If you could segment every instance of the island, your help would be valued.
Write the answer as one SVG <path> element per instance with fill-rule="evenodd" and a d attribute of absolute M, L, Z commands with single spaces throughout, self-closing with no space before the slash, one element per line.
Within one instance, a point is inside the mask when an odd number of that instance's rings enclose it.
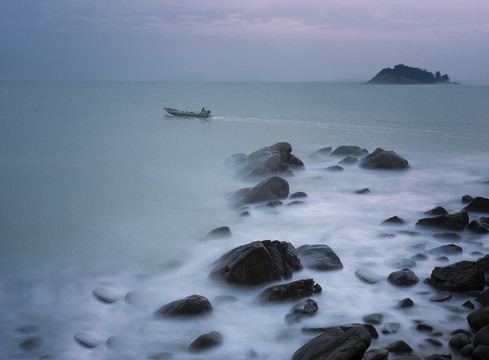
<path fill-rule="evenodd" d="M 435 84 L 450 83 L 450 79 L 447 74 L 443 75 L 438 71 L 434 74 L 424 69 L 406 66 L 407 65 L 399 64 L 391 68 L 383 68 L 380 72 L 367 82 L 367 84 Z"/>

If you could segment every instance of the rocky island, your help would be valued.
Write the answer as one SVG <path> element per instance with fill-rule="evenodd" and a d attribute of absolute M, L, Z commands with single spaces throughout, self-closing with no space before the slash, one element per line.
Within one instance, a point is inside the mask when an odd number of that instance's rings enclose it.
<path fill-rule="evenodd" d="M 402 64 L 398 64 L 392 68 L 383 68 L 380 72 L 367 82 L 369 84 L 433 84 L 450 83 L 450 79 L 447 74 L 443 75 L 438 71 L 434 74 L 424 69 L 410 67 Z"/>

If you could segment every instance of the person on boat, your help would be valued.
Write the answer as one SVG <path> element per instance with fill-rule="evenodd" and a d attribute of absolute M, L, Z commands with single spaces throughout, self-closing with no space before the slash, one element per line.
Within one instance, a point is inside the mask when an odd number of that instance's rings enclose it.
<path fill-rule="evenodd" d="M 206 113 L 206 109 L 204 106 L 201 111 L 201 114 L 205 114 Z"/>

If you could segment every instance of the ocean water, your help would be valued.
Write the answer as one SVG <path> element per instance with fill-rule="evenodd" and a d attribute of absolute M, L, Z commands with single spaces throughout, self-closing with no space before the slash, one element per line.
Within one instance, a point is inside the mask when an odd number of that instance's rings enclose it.
<path fill-rule="evenodd" d="M 424 212 L 440 204 L 450 212 L 460 211 L 462 195 L 489 196 L 489 86 L 472 84 L 427 86 L 381 86 L 352 83 L 58 83 L 0 82 L 0 315 L 0 351 L 4 358 L 105 359 L 142 359 L 168 352 L 176 359 L 287 359 L 313 335 L 300 332 L 302 327 L 323 327 L 362 321 L 363 316 L 379 312 L 384 314 L 384 323 L 395 322 L 402 325 L 396 334 L 383 335 L 371 345 L 376 348 L 403 338 L 420 354 L 448 351 L 449 331 L 467 327 L 465 312 L 458 313 L 443 305 L 460 306 L 468 299 L 459 294 L 443 304 L 428 301 L 436 292 L 421 281 L 436 267 L 462 260 L 476 260 L 488 252 L 487 239 L 461 232 L 463 253 L 443 261 L 428 251 L 450 242 L 433 239 L 433 232 L 416 229 L 414 225 Z M 307 269 L 295 273 L 291 281 L 311 277 L 324 288 L 322 294 L 313 297 L 319 305 L 318 315 L 289 326 L 283 319 L 294 304 L 258 305 L 254 297 L 268 285 L 252 288 L 234 287 L 208 279 L 214 261 L 231 248 L 253 241 L 267 239 L 287 241 L 297 247 L 306 244 L 327 244 L 338 254 L 345 268 L 324 273 Z M 301 206 L 272 208 L 252 207 L 249 217 L 243 217 L 228 203 L 230 193 L 255 184 L 238 180 L 224 162 L 233 153 L 249 153 L 280 141 L 290 142 L 294 154 L 305 162 L 305 170 L 287 178 L 292 192 L 303 191 L 309 195 Z M 378 147 L 394 151 L 410 161 L 409 171 L 370 171 L 346 164 L 344 172 L 332 173 L 324 170 L 342 159 L 330 156 L 312 157 L 320 147 L 355 144 L 372 152 Z M 215 307 L 212 315 L 198 320 L 158 320 L 152 315 L 160 306 L 193 294 L 205 295 Z M 421 280 L 415 287 L 399 289 L 387 283 L 386 277 L 419 252 L 428 255 L 426 260 L 416 262 L 412 269 Z M 223 334 L 223 346 L 199 355 L 188 354 L 187 347 L 198 335 L 216 330 Z M 164 114 L 163 106 L 197 111 L 206 104 L 214 116 L 208 120 L 175 118 Z M 443 351 L 424 340 L 430 335 L 415 330 L 415 320 L 424 320 L 442 331 Z M 232 238 L 202 240 L 209 231 L 224 224 L 231 228 Z M 362 283 L 354 274 L 358 268 L 369 271 L 385 279 L 375 285 Z M 100 303 L 91 292 L 98 288 L 118 300 L 111 304 Z M 382 221 L 396 214 L 407 222 L 401 227 L 384 226 Z M 416 305 L 408 310 L 397 310 L 398 302 L 409 296 Z M 76 334 L 91 340 L 96 347 L 86 348 L 73 339 Z M 217 300 L 220 295 L 236 296 L 237 302 L 224 303 Z M 369 187 L 370 194 L 359 195 L 354 192 Z M 31 346 L 21 345 L 30 338 Z"/>

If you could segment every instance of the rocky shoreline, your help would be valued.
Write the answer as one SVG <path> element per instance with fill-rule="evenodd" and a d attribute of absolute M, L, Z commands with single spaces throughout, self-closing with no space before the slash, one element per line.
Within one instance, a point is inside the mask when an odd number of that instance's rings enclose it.
<path fill-rule="evenodd" d="M 489 232 L 489 199 L 482 196 L 472 197 L 461 193 L 460 211 L 450 213 L 440 206 L 426 211 L 426 217 L 420 218 L 411 230 L 401 230 L 414 236 L 417 231 L 431 231 L 434 238 L 442 238 L 449 243 L 427 251 L 422 248 L 413 248 L 413 256 L 386 277 L 364 269 L 356 269 L 355 276 L 370 287 L 386 280 L 392 287 L 392 292 L 399 288 L 399 303 L 395 311 L 401 313 L 418 306 L 411 298 L 402 298 L 402 290 L 423 282 L 437 292 L 429 301 L 446 309 L 445 302 L 456 295 L 460 300 L 460 306 L 450 306 L 449 310 L 459 317 L 466 316 L 466 327 L 440 331 L 438 324 L 429 323 L 422 318 L 416 319 L 415 332 L 420 343 L 415 344 L 403 338 L 385 337 L 398 333 L 401 324 L 384 320 L 383 309 L 358 319 L 358 323 L 329 325 L 324 327 L 302 327 L 302 333 L 316 335 L 290 355 L 291 360 L 342 360 L 425 359 L 429 360 L 456 359 L 489 360 L 489 291 L 486 287 L 486 275 L 489 271 L 489 255 L 480 253 L 476 261 L 460 261 L 442 266 L 434 266 L 430 277 L 422 280 L 412 268 L 416 261 L 426 261 L 428 252 L 440 261 L 449 260 L 447 256 L 461 252 L 463 247 L 454 243 L 468 235 L 484 243 Z M 313 243 L 296 247 L 291 242 L 276 240 L 257 240 L 239 246 L 223 254 L 217 259 L 209 259 L 212 269 L 208 275 L 211 280 L 232 288 L 241 288 L 253 293 L 257 304 L 290 304 L 290 310 L 282 315 L 286 327 L 317 315 L 319 308 L 317 301 L 328 284 L 319 284 L 312 278 L 294 278 L 304 268 L 320 271 L 344 271 L 344 263 L 329 245 Z M 307 201 L 308 195 L 301 191 L 291 192 L 287 178 L 294 176 L 294 171 L 305 171 L 305 163 L 292 153 L 292 146 L 285 141 L 258 150 L 250 154 L 233 154 L 226 161 L 239 179 L 251 183 L 251 187 L 236 190 L 229 199 L 238 216 L 244 219 L 257 209 L 264 207 L 298 206 Z M 339 162 L 325 171 L 342 171 L 344 166 L 356 165 L 367 171 L 407 171 L 410 167 L 409 162 L 393 151 L 387 151 L 379 148 L 371 153 L 357 146 L 341 146 L 335 149 L 322 147 L 312 157 L 335 157 Z M 210 300 L 198 293 L 161 305 L 152 315 L 156 321 L 191 319 L 210 317 L 217 311 Z M 201 334 L 188 344 L 188 355 L 209 359 L 213 358 L 212 350 L 226 344 L 226 334 L 216 330 L 203 330 Z M 122 298 L 102 288 L 95 288 L 92 295 L 102 303 L 109 306 L 119 301 L 131 302 L 131 293 Z M 84 348 L 96 348 L 103 343 L 81 333 L 73 335 L 74 341 Z M 203 239 L 225 239 L 234 236 L 229 226 L 222 226 L 209 232 Z M 18 346 L 27 353 L 41 347 L 42 339 L 28 336 Z M 394 214 L 382 223 L 392 227 L 405 225 L 407 221 Z M 163 352 L 148 357 L 148 359 L 172 359 L 182 354 Z M 439 350 L 430 354 L 420 353 L 414 349 L 422 348 L 425 343 Z M 223 294 L 218 301 L 238 301 L 234 296 Z M 369 194 L 369 188 L 363 188 L 357 194 Z M 263 359 L 256 354 L 250 354 L 250 359 Z"/>

